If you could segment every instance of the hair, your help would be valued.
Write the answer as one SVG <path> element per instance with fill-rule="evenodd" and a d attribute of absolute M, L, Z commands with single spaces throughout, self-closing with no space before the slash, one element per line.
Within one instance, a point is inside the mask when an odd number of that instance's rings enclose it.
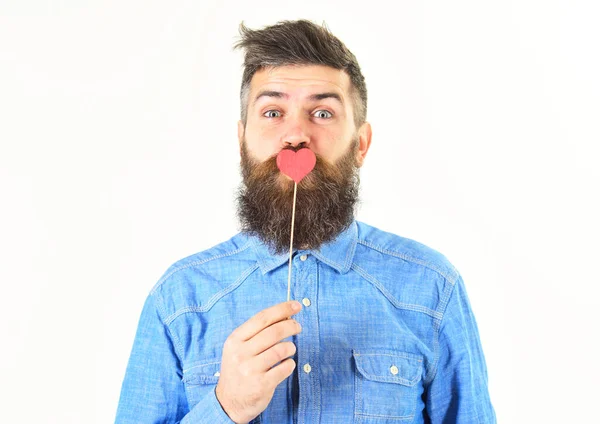
<path fill-rule="evenodd" d="M 245 126 L 247 121 L 248 101 L 251 81 L 256 71 L 265 68 L 292 65 L 324 65 L 340 70 L 344 70 L 350 78 L 351 86 L 350 90 L 354 105 L 354 118 L 357 129 L 366 121 L 367 103 L 367 92 L 365 80 L 355 56 L 340 40 L 331 33 L 324 22 L 322 27 L 303 19 L 294 21 L 280 21 L 276 24 L 259 30 L 252 30 L 246 27 L 243 22 L 239 25 L 240 39 L 232 49 L 242 48 L 245 52 L 244 61 L 244 69 L 240 93 L 241 119 Z"/>
<path fill-rule="evenodd" d="M 261 162 L 254 159 L 248 151 L 246 143 L 241 144 L 241 171 L 243 179 L 237 194 L 237 213 L 242 231 L 256 236 L 270 248 L 272 254 L 280 254 L 289 250 L 291 233 L 290 223 L 293 215 L 295 223 L 293 241 L 297 249 L 319 249 L 322 244 L 332 241 L 343 231 L 350 226 L 354 218 L 354 212 L 359 203 L 359 193 L 360 177 L 356 159 L 359 144 L 357 134 L 345 153 L 334 162 L 330 162 L 315 152 L 316 162 L 313 170 L 298 183 L 295 213 L 292 206 L 296 184 L 278 170 L 277 161 L 275 155 Z M 303 148 L 290 146 L 283 148 L 295 151 Z"/>

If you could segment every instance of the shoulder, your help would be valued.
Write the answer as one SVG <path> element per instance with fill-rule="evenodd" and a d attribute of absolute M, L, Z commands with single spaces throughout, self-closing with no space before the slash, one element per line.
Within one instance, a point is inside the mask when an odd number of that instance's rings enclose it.
<path fill-rule="evenodd" d="M 240 232 L 229 239 L 207 249 L 188 256 L 171 264 L 151 289 L 149 296 L 154 297 L 156 303 L 161 311 L 164 318 L 180 309 L 206 303 L 213 296 L 224 290 L 238 279 L 257 268 L 256 261 L 251 252 L 251 246 L 247 237 Z"/>
<path fill-rule="evenodd" d="M 432 314 L 441 317 L 441 310 L 460 274 L 444 254 L 433 248 L 415 240 L 382 230 L 362 222 L 358 222 L 358 237 L 356 251 L 353 266 L 354 270 L 380 284 L 400 304 L 420 305 Z"/>
<path fill-rule="evenodd" d="M 358 245 L 362 247 L 361 253 L 374 255 L 389 263 L 409 263 L 418 266 L 430 269 L 448 279 L 454 281 L 458 276 L 458 271 L 446 257 L 440 252 L 420 242 L 389 232 L 384 231 L 380 229 L 362 222 L 357 222 L 358 226 Z"/>

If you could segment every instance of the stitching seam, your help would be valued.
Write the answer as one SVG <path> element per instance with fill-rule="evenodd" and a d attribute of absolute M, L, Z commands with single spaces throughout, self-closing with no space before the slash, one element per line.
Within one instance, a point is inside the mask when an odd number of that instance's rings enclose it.
<path fill-rule="evenodd" d="M 229 252 L 224 253 L 220 255 L 213 256 L 208 258 L 192 262 L 188 264 L 179 267 L 173 270 L 159 280 L 153 288 L 149 294 L 152 294 L 169 278 L 176 273 L 180 271 L 191 267 L 198 266 L 213 260 L 218 259 L 237 254 L 247 249 L 251 245 L 248 243 L 240 248 L 236 250 Z"/>
<path fill-rule="evenodd" d="M 205 305 L 201 306 L 188 306 L 180 309 L 176 311 L 166 318 L 165 324 L 169 325 L 171 323 L 179 316 L 186 313 L 195 312 L 205 312 L 209 310 L 218 300 L 230 292 L 234 290 L 254 271 L 259 268 L 259 264 L 254 264 L 243 272 L 239 278 L 233 283 L 219 292 L 212 296 Z"/>
<path fill-rule="evenodd" d="M 372 244 L 364 240 L 358 240 L 358 243 L 371 248 L 385 254 L 403 259 L 422 265 L 435 271 L 441 275 L 453 285 L 458 275 L 455 269 L 455 274 L 452 279 L 445 271 L 434 265 L 421 259 L 415 258 L 402 253 L 388 250 Z"/>
<path fill-rule="evenodd" d="M 403 303 L 398 302 L 392 294 L 388 292 L 382 284 L 377 281 L 374 277 L 369 274 L 364 270 L 354 263 L 351 268 L 365 279 L 376 287 L 396 308 L 414 311 L 424 313 L 433 317 L 437 319 L 441 319 L 442 315 L 438 312 L 425 307 L 420 305 L 409 304 Z"/>

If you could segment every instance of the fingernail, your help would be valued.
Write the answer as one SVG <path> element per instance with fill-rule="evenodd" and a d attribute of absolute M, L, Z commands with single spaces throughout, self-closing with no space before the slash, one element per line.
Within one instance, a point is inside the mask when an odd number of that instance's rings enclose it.
<path fill-rule="evenodd" d="M 298 311 L 301 309 L 301 306 L 299 302 L 295 301 L 292 304 L 292 306 L 293 310 Z"/>

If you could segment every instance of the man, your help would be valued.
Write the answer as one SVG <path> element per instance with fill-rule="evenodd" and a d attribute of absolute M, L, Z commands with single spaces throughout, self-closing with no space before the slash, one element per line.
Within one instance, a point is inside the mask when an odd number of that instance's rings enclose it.
<path fill-rule="evenodd" d="M 417 242 L 385 232 L 354 219 L 354 209 L 358 196 L 359 172 L 371 143 L 371 126 L 366 120 L 367 94 L 364 78 L 354 55 L 325 28 L 303 20 L 282 22 L 260 30 L 251 30 L 241 24 L 241 41 L 235 46 L 245 49 L 245 66 L 241 91 L 241 119 L 238 126 L 243 182 L 237 201 L 242 231 L 221 244 L 181 260 L 169 268 L 150 293 L 144 305 L 122 389 L 116 422 L 121 423 L 470 423 L 495 423 L 496 417 L 488 395 L 487 370 L 476 323 L 461 276 L 443 255 Z M 291 279 L 291 301 L 286 303 L 290 231 L 294 182 L 277 169 L 276 154 L 285 149 L 310 148 L 318 158 L 314 170 L 298 183 Z"/>

